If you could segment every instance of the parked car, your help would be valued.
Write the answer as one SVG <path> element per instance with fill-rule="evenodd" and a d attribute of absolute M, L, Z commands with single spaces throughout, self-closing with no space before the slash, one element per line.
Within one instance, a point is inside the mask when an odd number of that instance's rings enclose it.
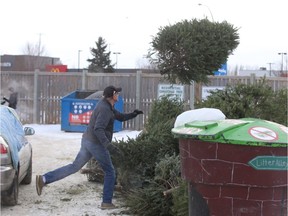
<path fill-rule="evenodd" d="M 1 197 L 1 201 L 3 205 L 8 205 L 12 206 L 17 204 L 18 200 L 19 184 L 21 183 L 26 184 L 30 184 L 32 180 L 32 147 L 25 136 L 28 135 L 32 135 L 36 132 L 33 128 L 29 127 L 23 127 L 15 110 L 4 105 L 0 105 L 0 159 Z"/>

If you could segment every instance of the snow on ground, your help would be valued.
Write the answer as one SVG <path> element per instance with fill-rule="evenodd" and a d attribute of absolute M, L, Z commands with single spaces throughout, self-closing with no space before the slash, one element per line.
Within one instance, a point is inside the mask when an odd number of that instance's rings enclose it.
<path fill-rule="evenodd" d="M 23 126 L 30 127 L 34 128 L 36 134 L 47 135 L 47 137 L 51 136 L 51 133 L 53 133 L 53 136 L 57 136 L 59 138 L 79 138 L 81 139 L 83 133 L 81 132 L 69 132 L 61 131 L 61 125 L 57 124 L 43 125 L 37 124 L 27 124 Z M 122 130 L 124 131 L 115 132 L 113 135 L 113 141 L 118 141 L 122 140 L 123 141 L 127 141 L 129 137 L 130 138 L 132 139 L 137 137 L 141 132 L 142 131 L 138 131 Z"/>
<path fill-rule="evenodd" d="M 27 136 L 27 138 L 32 145 L 33 151 L 33 162 L 32 183 L 29 185 L 20 185 L 19 194 L 18 205 L 14 206 L 1 206 L 1 215 L 10 216 L 48 216 L 52 215 L 67 216 L 111 216 L 123 210 L 121 198 L 116 195 L 112 201 L 121 208 L 113 210 L 102 210 L 97 206 L 101 205 L 103 184 L 88 181 L 87 176 L 78 172 L 61 180 L 48 185 L 44 189 L 41 196 L 37 196 L 35 185 L 35 176 L 50 171 L 54 169 L 68 164 L 72 162 L 80 149 L 82 132 L 69 132 L 61 131 L 61 125 L 50 125 L 28 124 L 23 126 L 29 126 L 34 128 L 35 132 L 34 136 Z M 129 131 L 126 130 L 114 133 L 113 140 L 127 140 L 128 137 L 133 138 L 137 137 L 141 131 Z"/>

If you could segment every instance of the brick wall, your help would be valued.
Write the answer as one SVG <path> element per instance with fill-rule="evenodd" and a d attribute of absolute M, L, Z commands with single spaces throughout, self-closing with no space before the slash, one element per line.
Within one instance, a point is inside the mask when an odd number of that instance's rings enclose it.
<path fill-rule="evenodd" d="M 271 170 L 256 170 L 247 163 L 257 156 L 287 156 L 287 148 L 279 147 L 271 147 L 249 146 L 218 143 L 206 142 L 190 139 L 180 139 L 181 171 L 183 178 L 190 182 L 192 186 L 203 196 L 207 203 L 211 216 L 277 216 L 287 216 L 287 171 Z"/>

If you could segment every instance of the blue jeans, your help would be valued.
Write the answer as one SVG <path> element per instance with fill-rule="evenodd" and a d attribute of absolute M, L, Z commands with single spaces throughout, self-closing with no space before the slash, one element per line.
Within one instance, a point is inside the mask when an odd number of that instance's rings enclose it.
<path fill-rule="evenodd" d="M 103 170 L 105 174 L 104 178 L 103 197 L 103 203 L 112 203 L 112 199 L 114 191 L 116 176 L 114 167 L 112 163 L 109 151 L 100 144 L 94 143 L 82 138 L 80 150 L 73 163 L 67 165 L 54 170 L 44 174 L 45 179 L 47 184 L 57 181 L 77 172 L 93 157 L 95 158 Z"/>

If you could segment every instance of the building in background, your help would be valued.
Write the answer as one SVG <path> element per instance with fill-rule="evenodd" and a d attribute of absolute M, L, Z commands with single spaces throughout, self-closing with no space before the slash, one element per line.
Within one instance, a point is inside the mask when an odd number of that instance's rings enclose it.
<path fill-rule="evenodd" d="M 60 65 L 61 63 L 60 58 L 50 57 L 41 56 L 23 55 L 6 55 L 6 54 L 0 56 L 1 60 L 1 71 L 34 71 L 37 69 L 40 71 L 46 71 L 46 65 Z"/>
<path fill-rule="evenodd" d="M 56 73 L 61 72 L 68 72 L 68 70 L 67 65 L 63 65 L 61 64 L 59 65 L 46 65 L 46 71 L 48 72 L 52 72 Z"/>
<path fill-rule="evenodd" d="M 60 58 L 54 57 L 39 56 L 25 55 L 9 55 L 5 54 L 0 56 L 0 61 L 1 69 L 0 71 L 33 71 L 38 70 L 44 72 L 81 72 L 88 69 L 82 68 L 71 68 L 67 65 L 62 65 Z M 214 76 L 225 76 L 229 75 L 240 76 L 249 76 L 254 73 L 258 77 L 288 77 L 287 69 L 283 71 L 275 70 L 267 70 L 265 67 L 254 70 L 238 69 L 237 68 L 233 74 L 228 74 L 227 63 L 222 64 L 218 71 L 214 71 Z M 144 73 L 160 73 L 159 69 L 153 68 L 120 68 L 115 69 L 115 73 L 135 73 L 140 70 Z"/>
<path fill-rule="evenodd" d="M 237 72 L 237 76 L 252 76 L 250 75 L 255 74 L 256 77 L 287 77 L 287 73 L 285 72 L 281 73 L 280 71 L 271 70 L 270 72 L 270 70 L 266 70 L 266 68 L 261 68 L 258 70 L 240 70 Z"/>

